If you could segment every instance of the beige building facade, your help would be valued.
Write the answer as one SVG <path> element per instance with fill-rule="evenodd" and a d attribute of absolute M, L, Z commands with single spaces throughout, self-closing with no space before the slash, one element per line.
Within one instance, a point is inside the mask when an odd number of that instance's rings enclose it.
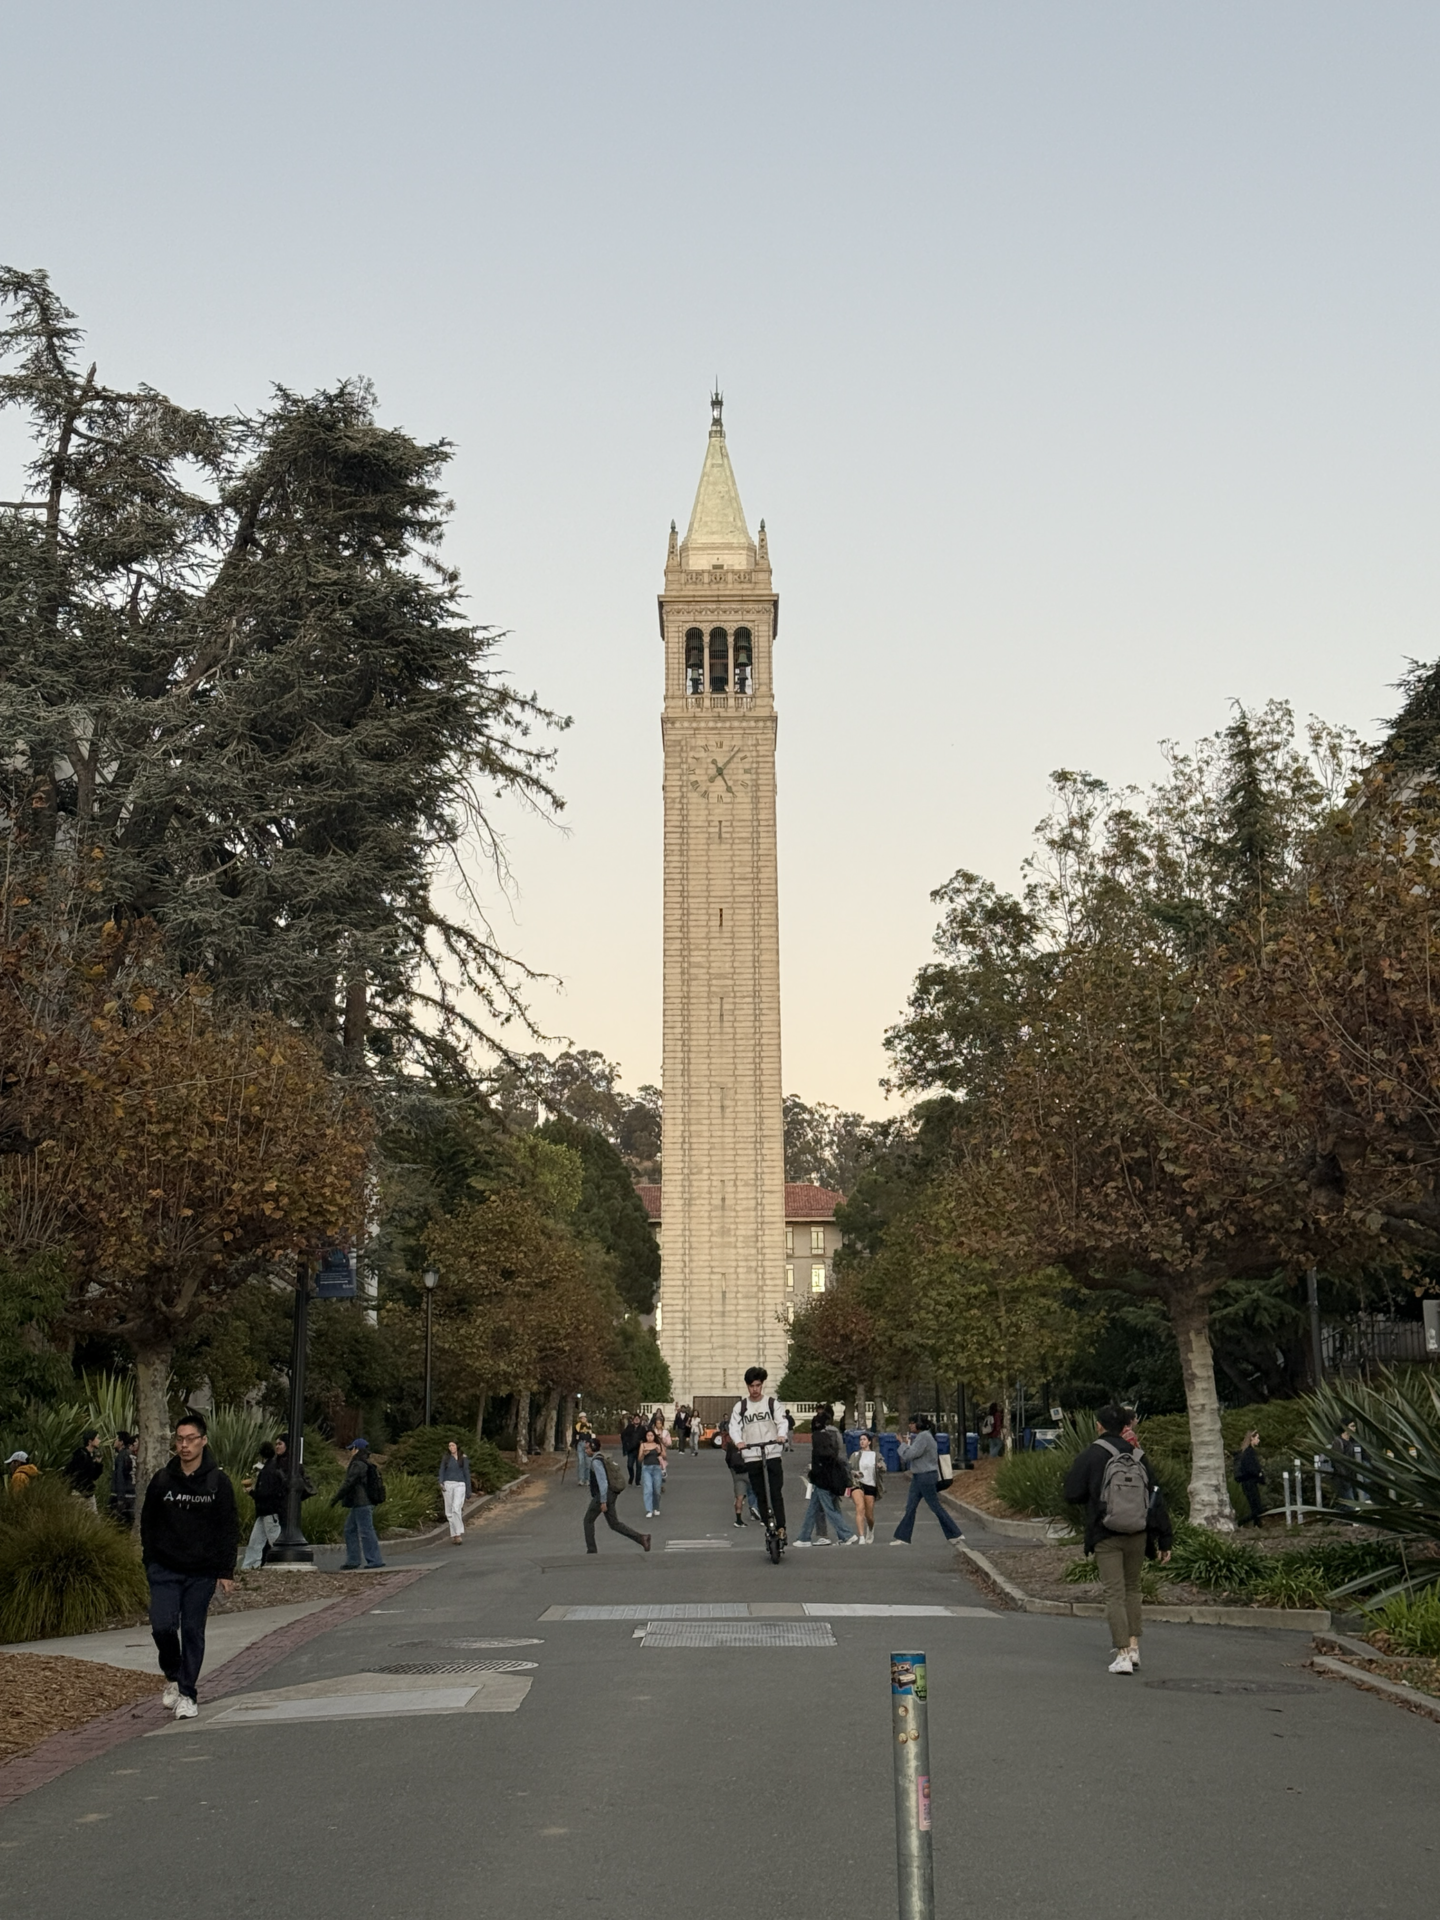
<path fill-rule="evenodd" d="M 664 649 L 664 869 L 662 1265 L 657 1331 L 678 1399 L 739 1391 L 744 1368 L 758 1361 L 778 1377 L 786 1351 L 785 1194 L 781 1079 L 776 821 L 776 726 L 771 659 L 779 616 L 763 522 L 751 540 L 726 445 L 721 397 L 717 394 L 694 508 L 683 540 L 672 526 L 659 612 Z"/>

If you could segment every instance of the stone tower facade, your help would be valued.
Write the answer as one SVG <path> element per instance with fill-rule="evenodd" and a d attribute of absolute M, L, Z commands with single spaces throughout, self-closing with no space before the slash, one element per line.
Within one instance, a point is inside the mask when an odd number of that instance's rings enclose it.
<path fill-rule="evenodd" d="M 762 520 L 757 543 L 749 534 L 725 440 L 719 393 L 688 531 L 681 541 L 672 525 L 659 615 L 664 648 L 664 834 L 663 1115 L 660 1308 L 657 1328 L 677 1398 L 739 1392 L 744 1368 L 758 1361 L 777 1377 L 785 1356 L 784 1163 L 780 1037 L 775 747 L 772 653 L 779 616 Z"/>

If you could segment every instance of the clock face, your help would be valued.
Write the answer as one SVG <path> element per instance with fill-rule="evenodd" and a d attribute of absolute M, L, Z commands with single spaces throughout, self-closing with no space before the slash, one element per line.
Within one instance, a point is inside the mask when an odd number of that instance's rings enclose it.
<path fill-rule="evenodd" d="M 741 745 L 716 737 L 705 741 L 692 750 L 689 763 L 690 786 L 692 791 L 706 798 L 725 801 L 749 790 L 750 778 L 749 754 Z"/>

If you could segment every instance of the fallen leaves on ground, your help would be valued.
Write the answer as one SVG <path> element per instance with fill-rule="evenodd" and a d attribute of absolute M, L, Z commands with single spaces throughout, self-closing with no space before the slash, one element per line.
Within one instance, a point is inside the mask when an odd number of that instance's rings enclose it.
<path fill-rule="evenodd" d="M 25 1753 L 54 1733 L 80 1727 L 101 1715 L 148 1698 L 158 1698 L 164 1683 L 160 1673 L 147 1673 L 63 1656 L 26 1654 L 0 1654 L 0 1761 Z"/>

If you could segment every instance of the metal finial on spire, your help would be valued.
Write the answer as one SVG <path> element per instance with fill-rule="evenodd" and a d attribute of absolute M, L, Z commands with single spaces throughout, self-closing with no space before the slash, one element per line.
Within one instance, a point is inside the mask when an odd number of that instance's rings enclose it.
<path fill-rule="evenodd" d="M 711 396 L 712 418 L 712 428 L 718 428 L 723 427 L 723 394 L 718 387 L 718 376 Z"/>

